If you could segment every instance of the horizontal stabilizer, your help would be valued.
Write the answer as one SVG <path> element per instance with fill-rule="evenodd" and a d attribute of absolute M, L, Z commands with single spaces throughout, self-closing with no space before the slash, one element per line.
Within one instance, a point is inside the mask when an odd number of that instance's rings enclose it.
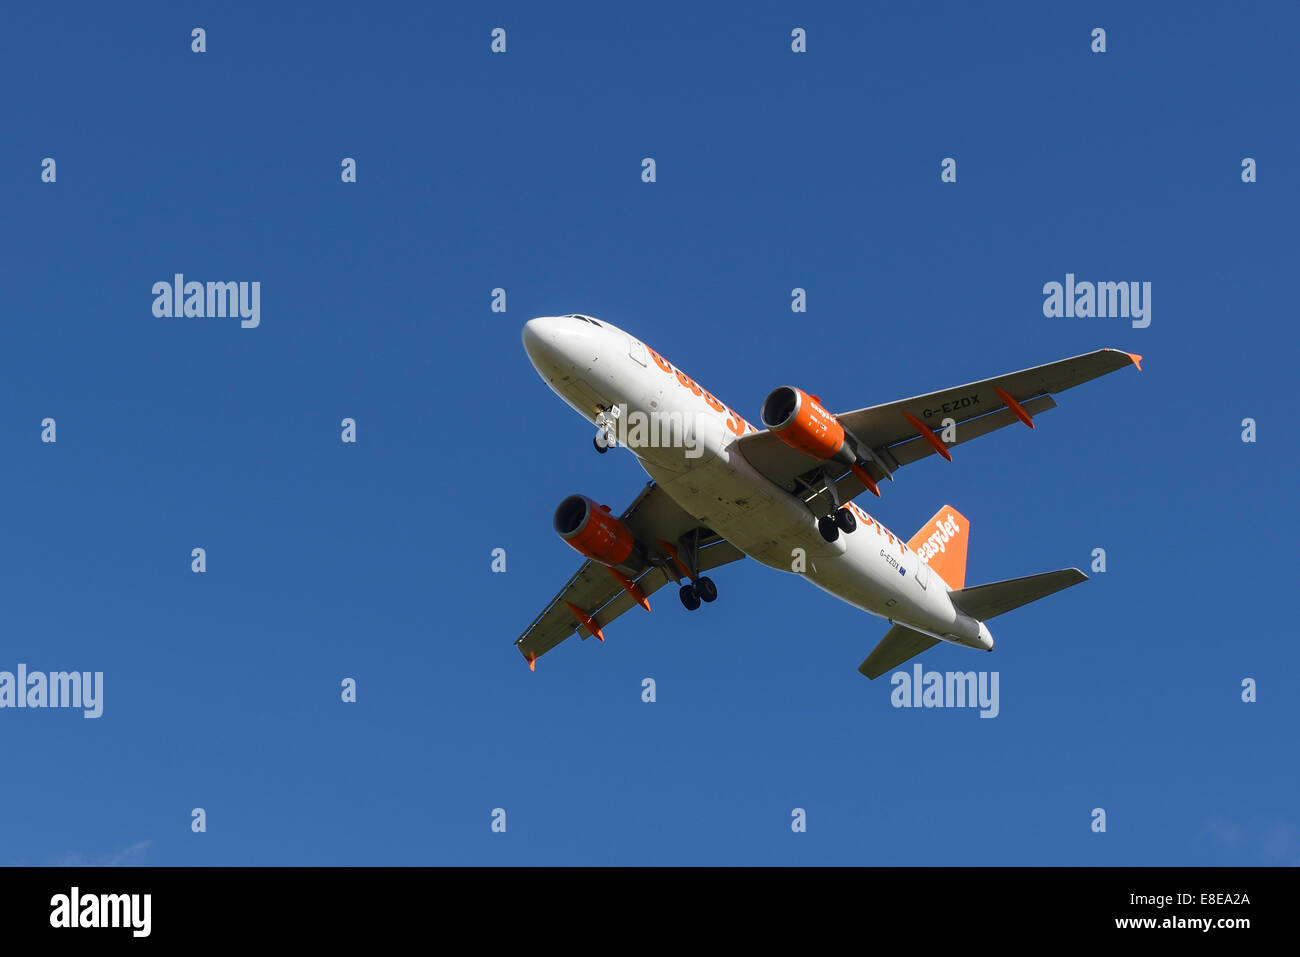
<path fill-rule="evenodd" d="M 1079 583 L 1087 580 L 1087 576 L 1074 567 L 1021 578 L 1011 579 L 962 589 L 949 593 L 953 604 L 958 610 L 979 621 L 985 621 Z"/>
<path fill-rule="evenodd" d="M 937 639 L 913 630 L 903 625 L 896 625 L 890 629 L 872 652 L 860 665 L 859 671 L 866 676 L 873 679 L 938 643 Z"/>

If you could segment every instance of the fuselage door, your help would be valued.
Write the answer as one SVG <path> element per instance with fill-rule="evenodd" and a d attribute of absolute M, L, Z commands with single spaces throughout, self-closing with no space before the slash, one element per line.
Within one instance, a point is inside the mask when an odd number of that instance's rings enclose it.
<path fill-rule="evenodd" d="M 641 366 L 646 366 L 647 362 L 646 348 L 644 344 L 635 338 L 629 335 L 628 337 L 629 349 L 629 356 Z"/>
<path fill-rule="evenodd" d="M 927 590 L 930 580 L 930 570 L 927 564 L 921 560 L 919 556 L 913 554 L 910 559 L 916 568 L 915 577 L 923 590 Z"/>

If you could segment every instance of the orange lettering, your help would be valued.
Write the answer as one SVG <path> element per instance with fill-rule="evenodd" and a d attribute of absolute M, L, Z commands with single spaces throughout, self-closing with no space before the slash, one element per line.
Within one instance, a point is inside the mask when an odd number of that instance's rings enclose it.
<path fill-rule="evenodd" d="M 664 371 L 670 374 L 674 372 L 673 367 L 654 350 L 647 346 L 647 351 L 650 355 L 655 363 Z"/>
<path fill-rule="evenodd" d="M 676 373 L 676 377 L 681 384 L 698 396 L 701 395 L 701 389 L 688 377 L 679 370 Z"/>

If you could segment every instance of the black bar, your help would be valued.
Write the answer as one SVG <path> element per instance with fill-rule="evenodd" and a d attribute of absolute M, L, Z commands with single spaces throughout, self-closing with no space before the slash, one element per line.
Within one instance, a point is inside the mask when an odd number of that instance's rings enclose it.
<path fill-rule="evenodd" d="M 102 943 L 160 941 L 167 945 L 273 941 L 316 942 L 329 947 L 386 941 L 457 939 L 466 931 L 483 946 L 513 935 L 533 942 L 560 931 L 580 939 L 599 931 L 609 945 L 643 938 L 652 946 L 695 940 L 700 930 L 727 935 L 730 949 L 740 939 L 768 945 L 786 934 L 809 945 L 831 933 L 866 948 L 896 935 L 923 948 L 941 940 L 983 946 L 1020 941 L 1093 939 L 1184 942 L 1197 937 L 1231 945 L 1257 934 L 1286 934 L 1291 927 L 1297 871 L 1286 868 L 699 868 L 553 869 L 543 868 L 0 868 L 0 923 L 7 943 L 30 941 L 97 946 Z M 80 921 L 117 918 L 118 927 L 54 927 L 51 923 L 71 924 L 74 886 Z M 1186 922 L 1210 920 L 1209 930 Z M 1152 926 L 1119 926 L 1136 919 Z M 143 908 L 148 894 L 147 937 Z"/>

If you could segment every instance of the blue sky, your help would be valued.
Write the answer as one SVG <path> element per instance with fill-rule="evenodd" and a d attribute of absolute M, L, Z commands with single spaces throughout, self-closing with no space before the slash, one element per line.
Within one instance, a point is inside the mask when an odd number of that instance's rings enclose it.
<path fill-rule="evenodd" d="M 1293 628 L 1296 158 L 1294 8 L 1276 3 L 1242 15 L 1211 4 L 785 5 L 458 5 L 289 5 L 30 5 L 5 13 L 0 69 L 9 97 L 3 155 L 7 316 L 0 372 L 6 508 L 0 509 L 0 593 L 6 610 L 0 669 L 104 671 L 104 713 L 1 710 L 0 864 L 1300 864 L 1299 791 L 1289 740 L 1300 718 L 1300 655 Z M 566 642 L 530 673 L 511 643 L 578 564 L 549 526 L 556 503 L 577 491 L 622 508 L 646 481 L 628 452 L 595 457 L 589 427 L 554 397 L 526 362 L 518 332 L 528 317 L 581 311 L 636 333 L 753 422 L 768 390 L 795 382 L 841 412 L 1110 346 L 1145 355 L 1142 374 L 1128 370 L 1063 394 L 1035 432 L 1012 428 L 905 470 L 866 508 L 906 535 L 947 502 L 972 520 L 968 584 L 1078 565 L 1105 547 L 1109 570 L 1077 588 L 999 619 L 993 656 L 942 646 L 921 658 L 927 668 L 998 670 L 1001 714 L 891 708 L 888 684 L 857 673 L 885 624 L 754 562 L 718 571 L 719 602 L 688 615 L 670 594 L 608 628 L 605 644 Z M 151 286 L 173 276 L 261 282 L 261 324 L 153 317 Z M 1152 323 L 1043 317 L 1043 283 L 1078 278 L 1152 282 Z M 357 159 L 357 183 L 339 182 L 342 157 Z M 1258 183 L 1241 183 L 1242 157 L 1258 160 Z M 793 287 L 807 289 L 808 313 L 789 311 Z M 489 52 L 492 28 L 507 29 L 507 53 Z M 792 28 L 807 29 L 807 54 L 790 52 Z M 940 183 L 942 158 L 957 159 L 957 183 Z M 343 417 L 357 420 L 358 443 L 339 441 Z M 191 28 L 207 30 L 207 53 L 190 52 Z M 207 549 L 207 573 L 189 571 L 193 547 Z M 357 679 L 358 702 L 340 702 L 342 678 Z M 657 160 L 657 183 L 640 182 L 642 157 Z M 1258 443 L 1241 442 L 1242 418 L 1257 419 Z M 494 287 L 507 289 L 507 313 L 489 311 Z M 494 547 L 507 549 L 507 573 L 490 572 Z M 1092 808 L 1107 810 L 1107 833 L 1090 831 Z M 43 418 L 57 420 L 57 444 L 41 443 Z M 57 182 L 41 183 L 42 158 L 57 160 Z M 642 678 L 656 678 L 658 701 L 641 702 Z M 1089 51 L 1096 26 L 1107 29 L 1107 53 Z M 207 833 L 191 833 L 193 807 L 206 809 Z M 1239 700 L 1245 677 L 1258 681 L 1257 703 Z M 790 830 L 793 808 L 807 810 L 807 833 Z"/>

